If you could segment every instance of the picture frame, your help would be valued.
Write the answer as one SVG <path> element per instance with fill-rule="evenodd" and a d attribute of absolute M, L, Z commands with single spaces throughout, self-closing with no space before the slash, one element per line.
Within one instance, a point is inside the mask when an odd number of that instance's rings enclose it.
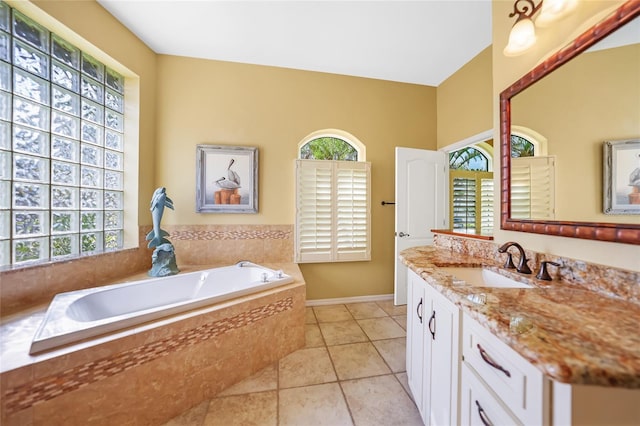
<path fill-rule="evenodd" d="M 627 140 L 605 141 L 603 147 L 603 206 L 605 214 L 618 215 L 640 215 L 640 139 L 629 139 Z"/>
<path fill-rule="evenodd" d="M 215 145 L 206 145 L 202 144 L 196 146 L 196 213 L 258 213 L 258 149 L 254 147 Z"/>

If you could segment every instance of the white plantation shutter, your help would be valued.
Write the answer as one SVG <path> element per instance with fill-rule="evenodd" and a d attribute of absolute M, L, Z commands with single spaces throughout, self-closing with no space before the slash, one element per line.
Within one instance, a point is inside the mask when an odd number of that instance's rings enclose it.
<path fill-rule="evenodd" d="M 472 172 L 463 172 L 466 176 L 456 176 L 457 171 L 451 171 L 450 176 L 452 188 L 450 192 L 452 195 L 452 218 L 451 222 L 454 230 L 463 232 L 476 229 L 476 182 Z"/>
<path fill-rule="evenodd" d="M 550 156 L 535 156 L 533 157 L 519 157 L 511 159 L 511 217 L 515 219 L 554 219 L 555 209 L 555 158 Z"/>
<path fill-rule="evenodd" d="M 347 161 L 313 160 L 296 160 L 296 262 L 302 263 L 370 260 L 370 163 Z"/>
<path fill-rule="evenodd" d="M 486 172 L 459 170 L 454 170 L 449 171 L 450 183 L 450 203 L 451 207 L 450 220 L 453 229 L 457 231 L 480 234 L 491 234 L 493 229 L 493 172 Z"/>
<path fill-rule="evenodd" d="M 481 194 L 480 211 L 480 215 L 481 235 L 490 235 L 493 233 L 494 219 L 494 183 L 493 176 L 480 179 Z"/>

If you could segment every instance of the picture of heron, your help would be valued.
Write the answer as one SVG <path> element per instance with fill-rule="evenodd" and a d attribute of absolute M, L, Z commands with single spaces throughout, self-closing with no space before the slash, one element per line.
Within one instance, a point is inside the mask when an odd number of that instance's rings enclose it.
<path fill-rule="evenodd" d="M 229 190 L 236 189 L 240 188 L 240 176 L 234 171 L 231 168 L 235 161 L 236 160 L 232 158 L 229 163 L 229 165 L 227 168 L 227 177 L 224 176 L 214 182 L 221 188 Z"/>
<path fill-rule="evenodd" d="M 221 145 L 197 145 L 196 154 L 196 213 L 258 213 L 258 149 L 254 147 Z"/>
<path fill-rule="evenodd" d="M 205 185 L 204 196 L 206 204 L 210 204 L 223 207 L 232 205 L 239 206 L 247 206 L 250 202 L 250 194 L 252 194 L 252 187 L 253 165 L 251 164 L 250 157 L 240 152 L 235 152 L 232 150 L 217 150 L 207 154 L 205 160 L 205 176 L 204 181 Z"/>
<path fill-rule="evenodd" d="M 626 143 L 617 145 L 612 160 L 612 184 L 614 190 L 613 209 L 623 209 L 629 214 L 640 214 L 640 141 L 626 141 Z"/>

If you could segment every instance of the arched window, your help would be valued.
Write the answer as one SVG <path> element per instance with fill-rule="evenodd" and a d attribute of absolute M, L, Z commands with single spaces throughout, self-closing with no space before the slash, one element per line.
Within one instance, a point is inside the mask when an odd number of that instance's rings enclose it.
<path fill-rule="evenodd" d="M 296 162 L 296 220 L 295 259 L 298 263 L 321 262 L 356 261 L 370 260 L 370 163 L 365 162 L 365 146 L 351 134 L 338 130 L 333 129 L 314 132 L 305 138 L 298 144 L 299 158 Z"/>
<path fill-rule="evenodd" d="M 450 212 L 449 216 L 451 227 L 457 232 L 491 235 L 493 228 L 493 178 L 491 157 L 493 148 L 489 140 L 449 152 L 449 184 Z"/>
<path fill-rule="evenodd" d="M 455 170 L 484 171 L 489 171 L 489 161 L 486 155 L 482 151 L 470 146 L 449 153 L 449 168 Z"/>
<path fill-rule="evenodd" d="M 551 220 L 555 218 L 555 157 L 547 155 L 547 139 L 542 135 L 529 128 L 518 126 L 512 126 L 512 133 L 510 138 L 511 146 L 511 177 L 510 182 L 511 218 L 518 219 L 534 219 Z"/>
<path fill-rule="evenodd" d="M 524 137 L 512 134 L 510 139 L 511 143 L 511 158 L 526 157 L 530 157 L 535 156 L 535 145 L 530 141 Z"/>
<path fill-rule="evenodd" d="M 314 139 L 304 144 L 300 149 L 300 158 L 303 159 L 329 160 L 358 161 L 358 152 L 349 142 L 336 137 L 326 136 Z"/>
<path fill-rule="evenodd" d="M 337 129 L 326 129 L 313 132 L 305 137 L 298 145 L 299 154 L 298 158 L 305 160 L 323 160 L 346 161 L 366 161 L 366 147 L 360 140 L 350 133 Z"/>

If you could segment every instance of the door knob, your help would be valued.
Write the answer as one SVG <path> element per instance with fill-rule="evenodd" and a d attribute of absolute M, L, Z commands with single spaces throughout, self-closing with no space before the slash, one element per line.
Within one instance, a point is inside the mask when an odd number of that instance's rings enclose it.
<path fill-rule="evenodd" d="M 401 232 L 397 234 L 399 235 L 397 236 L 402 237 L 407 237 L 411 236 L 407 233 Z"/>

